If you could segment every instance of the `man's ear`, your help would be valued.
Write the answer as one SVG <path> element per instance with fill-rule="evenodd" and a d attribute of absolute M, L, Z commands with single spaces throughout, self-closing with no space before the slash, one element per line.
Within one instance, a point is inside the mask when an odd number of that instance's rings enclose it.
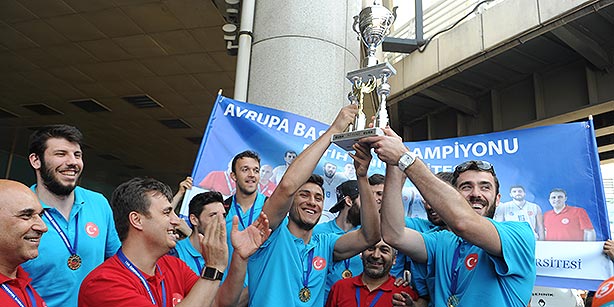
<path fill-rule="evenodd" d="M 346 196 L 344 197 L 345 203 L 345 204 L 348 208 L 351 207 L 352 207 L 353 203 L 351 198 L 350 196 Z"/>
<path fill-rule="evenodd" d="M 199 221 L 197 217 L 193 214 L 190 214 L 189 217 L 190 223 L 194 226 L 198 227 L 199 225 Z"/>
<path fill-rule="evenodd" d="M 28 158 L 29 158 L 30 165 L 36 170 L 39 170 L 41 167 L 42 163 L 38 155 L 34 153 L 31 153 Z"/>
<path fill-rule="evenodd" d="M 139 213 L 135 211 L 131 211 L 129 214 L 129 222 L 131 226 L 139 230 L 143 230 L 142 221 L 142 215 Z"/>
<path fill-rule="evenodd" d="M 231 179 L 235 182 L 237 181 L 236 174 L 233 172 L 231 172 L 230 175 Z"/>

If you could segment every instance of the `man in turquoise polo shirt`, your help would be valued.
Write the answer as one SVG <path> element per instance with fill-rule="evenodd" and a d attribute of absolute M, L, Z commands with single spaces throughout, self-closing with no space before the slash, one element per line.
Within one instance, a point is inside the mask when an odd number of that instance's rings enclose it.
<path fill-rule="evenodd" d="M 213 191 L 196 194 L 190 201 L 189 206 L 189 219 L 192 226 L 192 232 L 188 238 L 178 241 L 174 249 L 176 255 L 186 263 L 196 274 L 200 274 L 205 266 L 205 261 L 203 257 L 203 251 L 200 242 L 200 236 L 205 234 L 206 227 L 216 219 L 218 215 L 225 216 L 225 211 L 223 205 L 223 197 L 221 193 Z"/>
<path fill-rule="evenodd" d="M 379 158 L 387 164 L 383 203 L 381 211 L 382 233 L 384 240 L 419 263 L 424 263 L 435 272 L 435 290 L 431 297 L 435 306 L 467 307 L 472 306 L 496 306 L 525 307 L 529 303 L 536 274 L 535 259 L 535 237 L 529 224 L 522 222 L 497 222 L 491 219 L 500 200 L 499 183 L 492 165 L 485 161 L 468 161 L 456 166 L 451 185 L 437 178 L 420 158 L 408 149 L 391 129 L 385 128 L 385 136 L 368 137 L 360 140 L 366 144 L 370 144 Z M 401 192 L 406 176 L 412 181 L 426 201 L 448 226 L 451 231 L 442 231 L 423 234 L 404 226 Z"/>
<path fill-rule="evenodd" d="M 331 233 L 342 235 L 348 232 L 358 229 L 361 223 L 360 216 L 360 209 L 361 205 L 360 201 L 358 184 L 357 180 L 348 180 L 337 186 L 336 191 L 337 202 L 330 210 L 331 213 L 338 213 L 336 218 L 330 221 L 316 225 L 312 234 Z M 329 268 L 326 280 L 325 297 L 326 302 L 330 290 L 334 283 L 341 279 L 345 279 L 360 275 L 363 270 L 363 265 L 360 256 L 357 255 L 342 261 L 334 262 Z"/>
<path fill-rule="evenodd" d="M 84 167 L 81 148 L 82 134 L 77 128 L 67 125 L 51 125 L 42 127 L 30 135 L 29 150 L 29 161 L 36 174 L 37 183 L 31 187 L 38 197 L 45 210 L 43 218 L 49 230 L 41 239 L 39 250 L 41 256 L 24 263 L 23 267 L 29 274 L 32 279 L 32 284 L 50 307 L 76 306 L 80 284 L 87 274 L 107 258 L 113 256 L 121 245 L 114 225 L 112 211 L 106 198 L 101 194 L 77 186 Z"/>
<path fill-rule="evenodd" d="M 271 306 L 323 306 L 326 275 L 331 263 L 352 257 L 380 240 L 379 225 L 379 218 L 376 205 L 367 178 L 367 171 L 371 157 L 369 149 L 359 145 L 355 146 L 356 153 L 351 155 L 354 160 L 362 203 L 361 210 L 362 228 L 343 235 L 329 234 L 312 235 L 313 229 L 322 215 L 324 197 L 321 176 L 311 174 L 331 142 L 332 135 L 344 131 L 352 121 L 358 110 L 356 105 L 350 105 L 341 109 L 332 125 L 314 142 L 301 153 L 288 168 L 285 175 L 270 198 L 266 201 L 263 210 L 268 216 L 272 233 L 270 237 L 250 259 L 248 264 L 250 300 L 250 306 L 266 307 Z"/>

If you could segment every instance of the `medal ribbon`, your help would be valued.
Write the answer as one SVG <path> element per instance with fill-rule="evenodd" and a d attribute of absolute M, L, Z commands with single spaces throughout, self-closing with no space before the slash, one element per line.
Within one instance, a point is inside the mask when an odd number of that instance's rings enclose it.
<path fill-rule="evenodd" d="M 458 280 L 458 276 L 460 268 L 457 267 L 458 262 L 460 255 L 460 250 L 462 245 L 466 243 L 464 240 L 461 240 L 456 248 L 454 252 L 452 263 L 452 268 L 454 269 L 451 280 L 451 289 L 452 295 L 456 294 Z"/>
<path fill-rule="evenodd" d="M 128 270 L 138 277 L 141 282 L 145 288 L 148 294 L 151 301 L 153 305 L 158 305 L 148 284 L 146 280 L 139 270 L 134 266 L 130 260 L 126 257 L 121 249 L 117 251 L 117 255 L 120 260 Z M 162 296 L 163 302 L 162 306 L 165 307 L 166 305 L 166 297 L 165 284 L 163 279 L 161 285 Z M 158 265 L 156 263 L 156 267 L 160 274 L 163 275 Z"/>
<path fill-rule="evenodd" d="M 47 210 L 43 210 L 43 213 L 45 217 L 49 220 L 53 227 L 59 235 L 64 243 L 68 250 L 71 255 L 75 255 L 77 254 L 76 249 L 77 249 L 78 237 L 78 231 L 79 227 L 78 224 L 78 220 L 79 214 L 75 215 L 75 233 L 74 248 L 71 244 L 66 235 L 53 217 Z"/>
<path fill-rule="evenodd" d="M 233 198 L 233 206 L 238 217 L 240 223 L 244 230 L 246 227 L 252 224 L 253 220 L 254 209 L 254 205 L 258 197 L 258 195 L 257 194 L 256 198 L 249 211 L 249 217 L 247 226 L 245 225 L 244 221 L 242 217 L 242 210 L 239 204 L 237 204 L 236 199 L 236 195 L 234 195 Z"/>
<path fill-rule="evenodd" d="M 308 288 L 309 276 L 312 270 L 313 264 L 313 256 L 315 249 L 316 248 L 314 248 L 310 250 L 308 256 L 308 265 L 307 272 L 303 271 L 303 284 L 304 288 Z"/>
<path fill-rule="evenodd" d="M 380 289 L 373 300 L 369 306 L 369 307 L 373 307 L 381 297 L 383 295 L 383 291 Z M 361 307 L 360 298 L 360 287 L 357 287 L 356 290 L 356 297 L 357 307 Z"/>
<path fill-rule="evenodd" d="M 350 258 L 348 258 L 344 260 L 344 265 L 346 270 L 349 270 L 350 262 Z"/>
<path fill-rule="evenodd" d="M 21 307 L 25 307 L 27 306 L 10 288 L 10 287 L 5 284 L 0 285 L 4 291 Z M 33 307 L 37 307 L 36 300 L 31 289 L 29 285 L 27 286 L 26 287 L 26 291 L 29 297 Z"/>

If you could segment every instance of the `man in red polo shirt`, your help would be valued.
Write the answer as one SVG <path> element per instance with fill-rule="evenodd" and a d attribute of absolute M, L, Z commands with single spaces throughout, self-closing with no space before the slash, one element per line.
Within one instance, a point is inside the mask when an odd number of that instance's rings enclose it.
<path fill-rule="evenodd" d="M 47 307 L 43 300 L 30 285 L 31 279 L 27 273 L 19 264 L 38 256 L 38 248 L 42 235 L 48 230 L 41 217 L 43 209 L 35 194 L 27 187 L 19 182 L 0 179 L 0 306 L 20 306 L 29 307 L 34 306 Z"/>
<path fill-rule="evenodd" d="M 564 189 L 556 188 L 551 191 L 549 197 L 549 201 L 553 209 L 544 213 L 545 240 L 552 241 L 594 241 L 596 237 L 595 231 L 589 217 L 583 208 L 576 207 L 567 205 L 567 195 Z"/>
<path fill-rule="evenodd" d="M 395 278 L 390 275 L 390 270 L 394 262 L 396 255 L 396 250 L 382 240 L 377 244 L 368 248 L 362 253 L 363 273 L 355 277 L 346 279 L 341 279 L 332 286 L 327 300 L 326 307 L 360 307 L 364 306 L 377 307 L 392 306 L 393 293 L 406 293 L 411 297 L 412 301 L 406 301 L 406 306 L 414 306 L 413 301 L 417 300 L 418 296 L 414 290 L 407 286 L 400 286 L 398 287 L 394 285 Z"/>

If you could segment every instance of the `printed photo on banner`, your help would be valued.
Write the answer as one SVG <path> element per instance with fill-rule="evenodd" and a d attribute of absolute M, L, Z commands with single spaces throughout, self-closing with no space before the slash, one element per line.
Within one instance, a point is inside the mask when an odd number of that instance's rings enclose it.
<path fill-rule="evenodd" d="M 594 249 L 588 248 L 585 255 L 568 255 L 566 242 L 573 241 L 599 242 L 609 238 L 610 231 L 592 121 L 573 123 L 430 141 L 406 142 L 407 147 L 425 162 L 435 174 L 442 171 L 453 172 L 456 165 L 468 160 L 483 160 L 491 163 L 500 181 L 501 202 L 496 211 L 494 219 L 528 222 L 532 228 L 537 241 L 538 276 L 537 285 L 580 288 L 592 288 L 600 275 L 608 274 L 611 266 L 598 272 L 586 272 L 587 266 L 578 265 L 573 268 L 565 264 L 587 257 L 596 257 Z M 269 196 L 297 155 L 328 128 L 326 124 L 284 111 L 233 100 L 219 95 L 210 117 L 192 173 L 197 190 L 217 190 L 227 197 L 235 193 L 235 184 L 230 176 L 232 157 L 243 150 L 252 150 L 258 153 L 261 159 L 259 192 Z M 336 201 L 335 189 L 341 183 L 356 176 L 352 160 L 346 151 L 333 144 L 329 148 L 314 171 L 323 177 L 326 197 L 322 222 L 332 219 L 335 215 L 327 211 Z M 406 216 L 427 218 L 420 193 L 408 181 L 403 190 L 403 200 Z M 375 156 L 368 174 L 385 174 L 385 165 Z M 554 244 L 557 258 L 548 253 L 549 260 L 539 255 L 542 243 Z M 187 212 L 187 206 L 193 191 L 184 199 L 181 213 Z"/>

